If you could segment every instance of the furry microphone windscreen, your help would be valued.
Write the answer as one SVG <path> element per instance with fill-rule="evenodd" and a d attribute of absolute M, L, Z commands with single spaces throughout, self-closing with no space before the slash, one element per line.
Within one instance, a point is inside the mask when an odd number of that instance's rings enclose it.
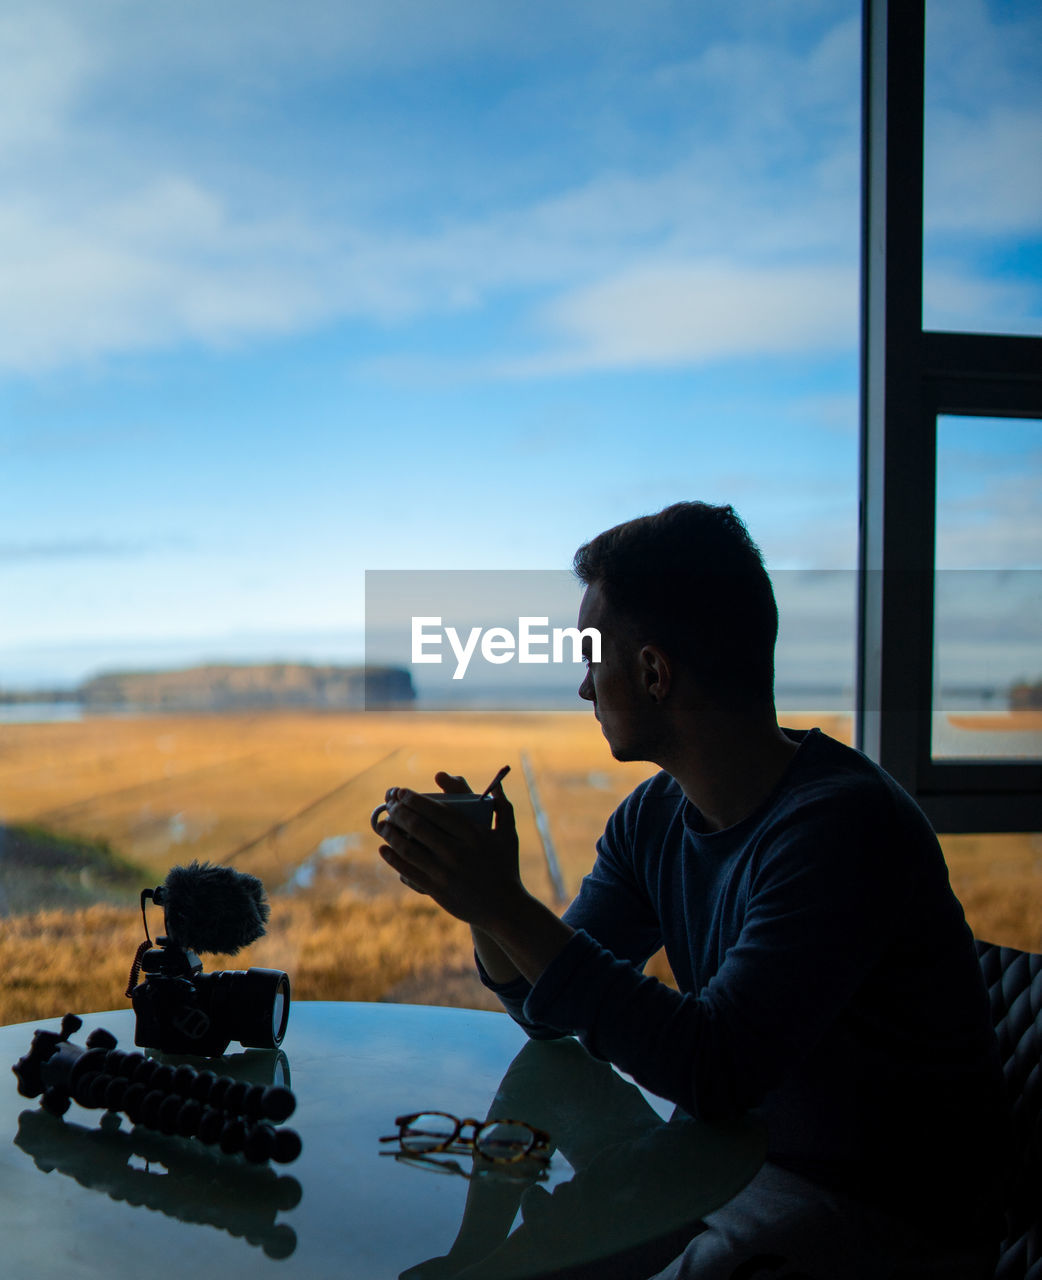
<path fill-rule="evenodd" d="M 219 953 L 233 955 L 263 935 L 270 911 L 262 883 L 258 878 L 230 867 L 194 861 L 187 866 L 176 866 L 170 870 L 163 885 L 161 901 L 164 911 L 167 932 L 172 941 L 181 947 L 200 953 Z"/>

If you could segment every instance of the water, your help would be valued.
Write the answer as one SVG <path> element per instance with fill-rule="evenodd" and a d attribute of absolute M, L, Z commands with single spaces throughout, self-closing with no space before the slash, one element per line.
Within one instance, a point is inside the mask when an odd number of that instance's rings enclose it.
<path fill-rule="evenodd" d="M 288 881 L 286 887 L 292 890 L 311 887 L 322 862 L 329 859 L 340 858 L 360 846 L 361 839 L 357 833 L 350 833 L 325 837 L 312 852 L 302 861 Z"/>
<path fill-rule="evenodd" d="M 81 704 L 73 702 L 61 702 L 45 703 L 26 702 L 22 703 L 0 704 L 0 724 L 18 724 L 64 722 L 78 722 L 84 718 L 84 711 Z"/>

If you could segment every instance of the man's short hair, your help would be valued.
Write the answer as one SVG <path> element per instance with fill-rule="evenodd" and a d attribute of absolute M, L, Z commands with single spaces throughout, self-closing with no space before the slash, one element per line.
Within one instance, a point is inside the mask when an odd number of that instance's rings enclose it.
<path fill-rule="evenodd" d="M 674 504 L 655 514 L 636 518 L 601 533 L 576 551 L 573 568 L 584 585 L 597 584 L 611 610 L 631 629 L 639 643 L 658 643 L 669 656 L 687 666 L 705 691 L 738 702 L 758 705 L 773 702 L 774 650 L 778 627 L 777 606 L 762 556 L 733 507 L 693 501 Z"/>

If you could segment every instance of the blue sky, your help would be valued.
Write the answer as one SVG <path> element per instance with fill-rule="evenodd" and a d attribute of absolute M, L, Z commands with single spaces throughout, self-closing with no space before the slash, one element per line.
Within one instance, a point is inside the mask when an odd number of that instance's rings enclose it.
<path fill-rule="evenodd" d="M 735 503 L 776 568 L 847 569 L 855 563 L 860 4 L 852 0 L 739 0 L 727 6 L 683 0 L 322 0 L 185 0 L 173 7 L 109 0 L 0 0 L 0 592 L 0 686 L 75 680 L 97 669 L 219 659 L 358 659 L 366 569 L 560 569 L 580 542 L 607 525 L 687 496 Z M 1034 4 L 957 1 L 930 7 L 926 315 L 932 325 L 1042 332 L 1042 165 L 1024 162 L 1042 154 L 1042 17 Z M 1038 564 L 1040 434 L 1032 428 L 1015 443 L 959 439 L 969 484 L 946 543 L 989 512 L 988 552 L 1002 565 Z M 972 562 L 981 541 L 965 537 L 955 561 Z"/>

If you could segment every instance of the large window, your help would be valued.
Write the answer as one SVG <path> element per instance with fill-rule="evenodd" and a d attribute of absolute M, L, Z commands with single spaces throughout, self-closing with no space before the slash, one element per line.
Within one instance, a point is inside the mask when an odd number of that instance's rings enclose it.
<path fill-rule="evenodd" d="M 857 384 L 860 11 L 856 0 L 828 0 L 801 14 L 768 0 L 697 6 L 672 0 L 438 0 L 161 5 L 50 0 L 11 8 L 0 21 L 2 212 L 0 618 L 0 912 L 124 899 L 189 857 L 225 860 L 261 875 L 278 902 L 274 963 L 294 970 L 300 994 L 443 999 L 471 978 L 465 935 L 415 901 L 379 863 L 367 814 L 392 781 L 429 786 L 439 765 L 483 782 L 509 760 L 532 886 L 556 902 L 545 834 L 570 893 L 590 863 L 597 834 L 638 769 L 617 767 L 568 680 L 547 719 L 490 706 L 384 713 L 257 708 L 275 679 L 290 702 L 316 688 L 302 665 L 346 667 L 362 660 L 365 573 L 456 571 L 565 573 L 577 544 L 613 523 L 684 497 L 733 502 L 766 552 L 786 608 L 778 690 L 788 723 L 816 720 L 850 736 L 857 517 Z M 38 920 L 12 951 L 25 1018 L 41 1013 L 32 978 L 61 947 Z M 119 943 L 111 966 L 80 965 L 116 992 L 60 999 L 102 1008 L 118 1000 L 141 920 L 102 926 Z"/>

